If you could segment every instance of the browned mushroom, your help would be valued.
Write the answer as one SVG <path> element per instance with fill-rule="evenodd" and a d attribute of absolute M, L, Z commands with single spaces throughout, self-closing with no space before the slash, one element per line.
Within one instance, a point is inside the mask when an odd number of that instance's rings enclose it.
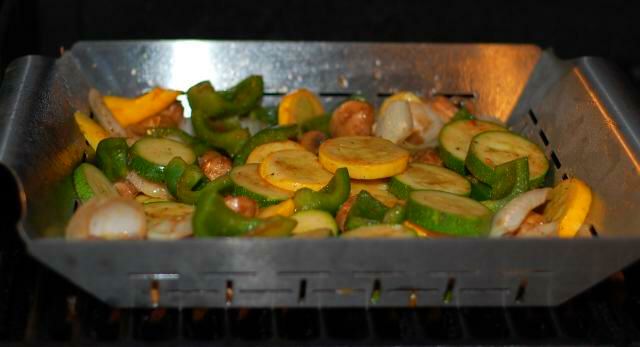
<path fill-rule="evenodd" d="M 137 123 L 131 125 L 126 129 L 132 134 L 140 136 L 145 135 L 147 130 L 151 128 L 164 127 L 178 127 L 183 119 L 183 108 L 180 102 L 176 101 L 160 112 Z"/>
<path fill-rule="evenodd" d="M 139 192 L 139 191 L 132 183 L 127 180 L 125 180 L 114 183 L 114 186 L 120 195 L 120 196 L 130 198 L 134 198 Z"/>
<path fill-rule="evenodd" d="M 257 203 L 253 199 L 243 196 L 225 196 L 224 200 L 226 204 L 229 208 L 237 213 L 247 217 L 253 217 L 256 215 L 258 208 Z"/>
<path fill-rule="evenodd" d="M 350 136 L 369 136 L 372 132 L 372 127 L 375 120 L 374 113 L 374 109 L 370 103 L 357 100 L 350 100 L 343 103 L 333 112 L 330 123 L 330 131 L 333 137 Z"/>
<path fill-rule="evenodd" d="M 213 180 L 219 177 L 224 175 L 230 171 L 232 167 L 232 163 L 229 158 L 217 152 L 212 150 L 213 151 L 208 151 L 198 158 L 200 168 L 209 180 Z"/>
<path fill-rule="evenodd" d="M 309 131 L 303 134 L 300 138 L 300 144 L 307 150 L 316 154 L 318 154 L 319 146 L 328 138 L 323 132 L 312 130 L 314 131 Z"/>
<path fill-rule="evenodd" d="M 413 153 L 411 157 L 411 162 L 416 163 L 422 163 L 443 166 L 443 162 L 439 155 L 438 150 L 434 148 L 425 148 L 427 149 L 420 150 Z"/>

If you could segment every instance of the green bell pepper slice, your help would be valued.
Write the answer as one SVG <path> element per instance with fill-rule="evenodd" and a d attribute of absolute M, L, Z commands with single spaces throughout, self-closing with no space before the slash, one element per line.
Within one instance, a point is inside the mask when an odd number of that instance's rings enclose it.
<path fill-rule="evenodd" d="M 317 192 L 307 188 L 303 188 L 296 191 L 293 199 L 296 211 L 301 211 L 315 209 L 323 210 L 335 215 L 340 206 L 349 198 L 351 186 L 347 168 L 338 168 L 335 173 L 334 176 L 327 185 Z"/>
<path fill-rule="evenodd" d="M 211 83 L 207 81 L 198 83 L 190 88 L 187 92 L 187 98 L 192 110 L 202 113 L 205 118 L 220 118 L 233 115 L 245 115 L 259 103 L 263 95 L 264 84 L 261 76 L 253 75 L 243 80 L 231 89 L 224 91 L 215 91 Z"/>
<path fill-rule="evenodd" d="M 233 183 L 229 176 L 225 175 L 209 183 L 200 191 L 192 221 L 193 230 L 196 237 L 237 236 L 245 235 L 250 231 L 265 223 L 265 220 L 243 216 L 228 208 L 220 191 L 232 188 Z"/>
<path fill-rule="evenodd" d="M 196 136 L 212 147 L 223 150 L 229 154 L 233 155 L 240 149 L 250 136 L 248 130 L 240 128 L 220 132 L 212 130 L 209 126 L 207 119 L 202 112 L 193 111 L 191 117 L 193 128 Z"/>
<path fill-rule="evenodd" d="M 107 138 L 99 142 L 96 151 L 96 165 L 100 168 L 107 178 L 113 182 L 117 181 L 126 177 L 128 172 L 127 162 L 128 158 L 128 146 L 124 138 Z"/>
<path fill-rule="evenodd" d="M 278 107 L 271 106 L 271 107 L 256 106 L 253 110 L 250 111 L 249 116 L 250 118 L 258 120 L 263 122 L 271 126 L 274 126 L 278 124 Z"/>
<path fill-rule="evenodd" d="M 358 194 L 347 216 L 345 224 L 345 230 L 351 230 L 359 227 L 371 225 L 380 224 L 384 218 L 389 209 L 384 204 L 373 197 L 369 192 L 362 190 Z"/>
<path fill-rule="evenodd" d="M 288 237 L 292 235 L 293 229 L 297 226 L 297 221 L 291 218 L 286 217 L 282 216 L 274 216 L 265 220 L 263 224 L 257 227 L 249 232 L 244 236 L 251 237 Z"/>
<path fill-rule="evenodd" d="M 170 193 L 180 201 L 189 204 L 195 204 L 201 192 L 197 189 L 203 181 L 207 181 L 205 176 L 197 165 L 188 164 L 179 157 L 174 157 L 165 168 L 165 183 Z"/>

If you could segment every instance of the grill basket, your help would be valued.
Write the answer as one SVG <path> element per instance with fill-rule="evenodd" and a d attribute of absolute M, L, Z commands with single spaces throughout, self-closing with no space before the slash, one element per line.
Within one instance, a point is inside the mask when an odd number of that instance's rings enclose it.
<path fill-rule="evenodd" d="M 638 103 L 619 72 L 599 58 L 582 58 L 571 61 L 558 60 L 552 53 L 530 45 L 315 43 L 195 41 L 116 41 L 112 42 L 80 42 L 58 59 L 36 56 L 21 57 L 8 67 L 0 92 L 0 167 L 14 175 L 21 192 L 22 213 L 18 229 L 31 255 L 110 305 L 124 307 L 329 307 L 352 306 L 556 306 L 640 258 L 640 187 L 638 156 L 640 152 Z M 87 94 L 91 86 L 108 93 L 132 96 L 155 85 L 181 90 L 208 78 L 217 87 L 225 88 L 249 74 L 263 74 L 266 85 L 265 104 L 276 104 L 285 93 L 301 86 L 316 91 L 330 108 L 357 91 L 376 104 L 396 90 L 410 90 L 422 94 L 474 98 L 478 113 L 496 116 L 543 147 L 553 166 L 550 183 L 575 175 L 591 184 L 595 197 L 587 222 L 593 225 L 591 238 L 532 240 L 479 239 L 359 240 L 245 239 L 193 239 L 170 242 L 155 241 L 73 242 L 63 239 L 64 227 L 77 205 L 69 174 L 84 157 L 86 145 L 71 116 L 75 110 L 88 111 Z"/>

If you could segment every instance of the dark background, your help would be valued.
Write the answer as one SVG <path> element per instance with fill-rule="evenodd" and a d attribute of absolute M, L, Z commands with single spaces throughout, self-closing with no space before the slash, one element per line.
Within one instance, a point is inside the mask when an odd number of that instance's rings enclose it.
<path fill-rule="evenodd" d="M 78 40 L 185 38 L 222 39 L 374 41 L 429 42 L 481 42 L 532 43 L 554 50 L 560 57 L 568 58 L 586 55 L 603 56 L 616 62 L 636 79 L 640 79 L 640 26 L 637 22 L 640 11 L 640 2 L 615 0 L 601 1 L 483 1 L 457 0 L 421 1 L 412 0 L 330 1 L 275 0 L 267 1 L 230 0 L 218 1 L 169 0 L 99 0 L 95 1 L 71 0 L 0 0 L 0 68 L 16 57 L 27 54 L 58 55 L 60 47 L 69 47 Z"/>

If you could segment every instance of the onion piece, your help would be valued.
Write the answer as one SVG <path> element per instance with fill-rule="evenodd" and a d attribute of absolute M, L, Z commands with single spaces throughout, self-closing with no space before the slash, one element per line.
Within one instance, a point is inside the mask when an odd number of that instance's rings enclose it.
<path fill-rule="evenodd" d="M 151 219 L 148 223 L 148 239 L 153 240 L 175 240 L 189 237 L 193 234 L 192 223 L 192 213 L 179 219 Z"/>
<path fill-rule="evenodd" d="M 529 228 L 525 231 L 518 232 L 514 237 L 521 238 L 531 238 L 548 237 L 557 236 L 558 226 L 556 222 L 552 222 L 548 223 L 545 223 L 537 225 L 533 227 Z"/>
<path fill-rule="evenodd" d="M 88 239 L 121 240 L 144 239 L 147 233 L 146 224 L 146 218 L 142 206 L 134 200 L 116 196 L 105 198 L 101 197 L 92 199 L 80 207 L 73 216 L 66 229 L 66 239 Z"/>
<path fill-rule="evenodd" d="M 421 149 L 438 146 L 438 136 L 444 124 L 442 120 L 430 105 L 420 102 L 409 102 L 413 125 L 413 134 L 418 136 L 419 141 L 415 142 L 411 142 L 406 140 L 402 143 L 402 146 L 411 149 Z"/>
<path fill-rule="evenodd" d="M 129 171 L 126 178 L 137 190 L 150 197 L 159 198 L 167 200 L 173 200 L 165 185 L 149 181 L 140 176 L 133 171 Z"/>
<path fill-rule="evenodd" d="M 501 237 L 506 234 L 515 231 L 522 223 L 529 212 L 546 202 L 552 188 L 543 188 L 541 189 L 537 189 L 526 192 L 516 197 L 508 203 L 494 216 L 491 230 L 490 237 Z"/>
<path fill-rule="evenodd" d="M 413 130 L 413 122 L 409 102 L 402 100 L 398 100 L 390 103 L 384 114 L 380 114 L 374 126 L 374 134 L 379 137 L 386 139 L 394 143 L 399 143 L 408 137 Z"/>
<path fill-rule="evenodd" d="M 93 88 L 91 88 L 88 95 L 89 103 L 91 110 L 99 124 L 106 130 L 107 130 L 112 137 L 127 137 L 127 132 L 117 121 L 104 103 L 103 98 L 100 92 Z"/>

